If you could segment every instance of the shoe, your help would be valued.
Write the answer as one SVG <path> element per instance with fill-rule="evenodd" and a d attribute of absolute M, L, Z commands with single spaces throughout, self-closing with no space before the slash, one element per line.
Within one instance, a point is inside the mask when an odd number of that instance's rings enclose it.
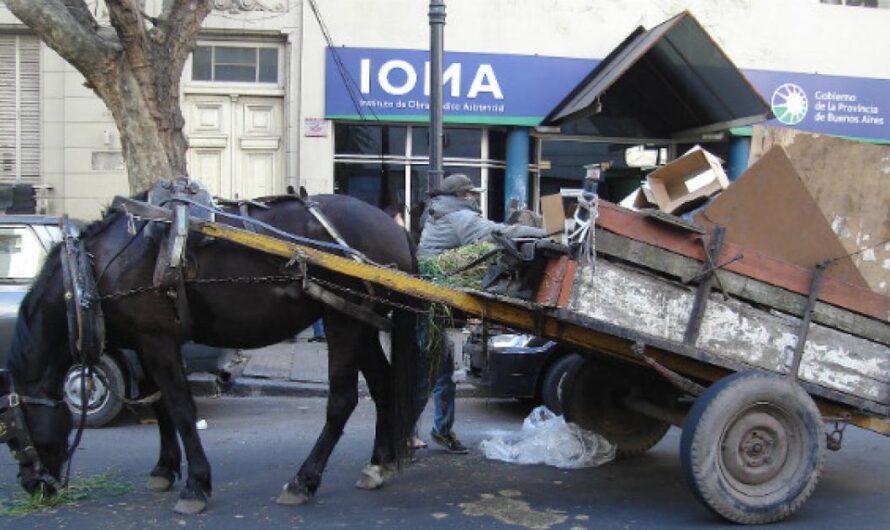
<path fill-rule="evenodd" d="M 307 342 L 326 342 L 326 337 L 324 336 L 316 336 L 318 337 L 313 337 L 309 338 Z"/>
<path fill-rule="evenodd" d="M 424 449 L 428 447 L 428 444 L 417 436 L 412 436 L 408 441 L 408 446 L 412 449 Z"/>
<path fill-rule="evenodd" d="M 461 443 L 453 432 L 446 435 L 441 435 L 431 430 L 431 439 L 446 449 L 449 453 L 456 454 L 467 454 L 470 450 Z"/>

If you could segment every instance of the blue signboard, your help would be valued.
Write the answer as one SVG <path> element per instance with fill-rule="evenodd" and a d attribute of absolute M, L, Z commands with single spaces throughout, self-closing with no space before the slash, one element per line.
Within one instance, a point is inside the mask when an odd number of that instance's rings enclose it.
<path fill-rule="evenodd" d="M 775 118 L 766 124 L 771 126 L 788 127 L 819 133 L 887 141 L 890 137 L 890 80 L 754 70 L 744 70 L 744 74 L 771 105 Z"/>
<path fill-rule="evenodd" d="M 600 60 L 519 55 L 447 52 L 443 64 L 445 122 L 536 126 L 598 64 Z M 789 127 L 820 133 L 890 141 L 890 80 L 754 70 L 742 71 L 771 106 L 776 117 L 767 125 Z M 359 119 L 426 123 L 429 115 L 429 55 L 427 51 L 366 48 L 327 49 L 325 117 L 329 119 Z"/>
<path fill-rule="evenodd" d="M 587 59 L 555 58 L 551 57 L 447 52 L 443 67 L 444 92 L 443 97 L 445 122 L 456 123 L 524 125 L 536 126 L 598 62 Z M 421 50 L 404 50 L 357 48 L 336 48 L 336 57 L 330 48 L 327 52 L 325 117 L 329 119 L 372 119 L 424 122 L 428 120 L 430 84 L 428 52 Z"/>

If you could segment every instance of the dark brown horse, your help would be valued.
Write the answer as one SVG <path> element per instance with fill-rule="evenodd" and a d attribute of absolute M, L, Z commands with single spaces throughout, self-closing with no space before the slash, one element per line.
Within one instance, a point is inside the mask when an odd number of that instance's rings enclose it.
<path fill-rule="evenodd" d="M 327 461 L 358 399 L 357 382 L 359 370 L 364 375 L 377 408 L 377 426 L 372 458 L 356 486 L 377 488 L 390 476 L 403 456 L 416 413 L 417 314 L 405 309 L 392 310 L 392 352 L 390 365 L 380 345 L 377 329 L 306 295 L 301 281 L 282 278 L 297 271 L 286 268 L 286 260 L 217 239 L 188 247 L 185 286 L 192 340 L 204 344 L 237 348 L 256 348 L 288 339 L 321 317 L 328 337 L 330 390 L 325 425 L 313 449 L 277 499 L 282 504 L 301 504 L 309 500 L 318 488 Z M 180 345 L 185 339 L 175 304 L 161 291 L 140 288 L 151 286 L 159 246 L 142 235 L 142 221 L 132 222 L 125 213 L 114 211 L 87 228 L 81 237 L 92 257 L 110 345 L 135 349 L 148 375 L 155 381 L 163 397 L 154 407 L 160 432 L 160 456 L 149 478 L 149 489 L 169 490 L 181 471 L 180 439 L 187 461 L 187 479 L 175 509 L 185 514 L 203 511 L 211 491 L 211 470 L 195 426 L 196 411 L 180 358 Z M 72 362 L 68 344 L 60 249 L 54 248 L 21 307 L 8 363 L 11 380 L 0 384 L 0 395 L 8 395 L 12 383 L 17 394 L 29 398 L 22 409 L 38 457 L 24 459 L 15 439 L 8 444 L 19 453 L 20 481 L 31 492 L 45 484 L 56 487 L 64 465 L 73 422 L 61 403 L 62 379 Z M 329 195 L 312 198 L 348 244 L 374 262 L 414 273 L 416 266 L 413 246 L 406 231 L 378 209 L 347 196 Z M 264 208 L 251 208 L 251 217 L 292 234 L 329 242 L 333 239 L 299 198 L 279 198 Z M 309 275 L 362 293 L 368 288 L 360 282 L 309 267 Z M 385 316 L 390 308 L 376 304 L 372 310 Z M 389 296 L 378 288 L 375 296 Z"/>

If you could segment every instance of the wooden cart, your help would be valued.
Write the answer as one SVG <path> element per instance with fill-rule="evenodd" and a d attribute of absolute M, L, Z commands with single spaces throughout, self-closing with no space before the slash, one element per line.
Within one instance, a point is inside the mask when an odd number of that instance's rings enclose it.
<path fill-rule="evenodd" d="M 465 314 L 572 345 L 585 354 L 587 361 L 567 379 L 562 396 L 566 418 L 599 432 L 617 444 L 621 456 L 640 454 L 658 442 L 672 423 L 683 428 L 680 450 L 683 470 L 695 495 L 709 508 L 731 521 L 753 524 L 782 520 L 800 507 L 814 489 L 820 477 L 826 449 L 839 449 L 847 423 L 890 436 L 890 299 L 825 279 L 818 272 L 797 268 L 745 249 L 719 244 L 719 234 L 701 235 L 661 223 L 602 202 L 596 235 L 597 259 L 593 267 L 582 267 L 573 278 L 571 264 L 549 268 L 542 295 L 547 304 L 501 297 L 478 291 L 452 289 L 396 271 L 359 262 L 299 244 L 213 222 L 191 219 L 191 230 L 367 281 L 418 299 L 445 304 Z"/>

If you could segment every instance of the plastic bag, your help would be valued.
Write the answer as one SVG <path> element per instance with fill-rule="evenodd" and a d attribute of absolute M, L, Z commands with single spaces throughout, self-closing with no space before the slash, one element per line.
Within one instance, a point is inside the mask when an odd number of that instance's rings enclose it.
<path fill-rule="evenodd" d="M 535 464 L 542 463 L 561 468 L 577 468 L 594 467 L 613 460 L 616 454 L 616 447 L 601 436 L 571 423 L 566 423 L 562 416 L 557 416 L 543 405 L 533 410 L 523 422 L 522 429 L 518 436 L 508 439 L 498 436 L 481 442 L 480 447 L 486 458 L 510 463 L 527 464 Z"/>

